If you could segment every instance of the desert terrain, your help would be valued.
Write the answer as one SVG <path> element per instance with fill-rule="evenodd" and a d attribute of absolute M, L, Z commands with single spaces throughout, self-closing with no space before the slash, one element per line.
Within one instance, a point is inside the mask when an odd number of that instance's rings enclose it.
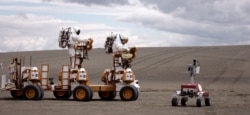
<path fill-rule="evenodd" d="M 0 90 L 0 114 L 3 115 L 78 115 L 130 115 L 213 115 L 249 115 L 250 111 L 250 46 L 245 45 L 243 46 L 222 46 L 200 47 L 164 47 L 138 48 L 137 56 L 132 63 L 132 68 L 141 87 L 139 98 L 135 101 L 125 102 L 121 101 L 118 94 L 114 101 L 101 101 L 97 93 L 94 93 L 93 101 L 85 102 L 74 101 L 72 97 L 68 100 L 57 100 L 50 91 L 45 92 L 43 100 L 39 101 L 16 100 L 11 97 L 10 92 L 6 91 Z M 25 57 L 25 65 L 29 66 L 30 65 L 40 68 L 41 64 L 50 64 L 50 77 L 53 77 L 55 81 L 58 81 L 58 74 L 62 65 L 69 64 L 69 58 L 67 50 L 51 50 L 49 51 L 34 51 L 18 52 L 0 53 L 0 62 L 2 62 L 4 66 L 4 71 L 0 74 L 8 74 L 8 65 L 13 57 Z M 211 102 L 211 106 L 205 106 L 203 102 L 202 107 L 196 107 L 195 99 L 189 99 L 186 106 L 172 107 L 171 102 L 172 96 L 176 90 L 180 90 L 180 84 L 189 82 L 189 77 L 187 73 L 187 64 L 191 64 L 193 59 L 199 60 L 201 67 L 201 73 L 195 78 L 195 82 L 201 84 L 204 90 L 209 91 Z M 104 49 L 94 49 L 89 52 L 89 60 L 84 60 L 84 65 L 89 74 L 91 84 L 102 84 L 100 79 L 104 68 L 112 68 L 112 56 L 104 53 Z M 30 57 L 32 57 L 32 61 L 30 63 Z"/>

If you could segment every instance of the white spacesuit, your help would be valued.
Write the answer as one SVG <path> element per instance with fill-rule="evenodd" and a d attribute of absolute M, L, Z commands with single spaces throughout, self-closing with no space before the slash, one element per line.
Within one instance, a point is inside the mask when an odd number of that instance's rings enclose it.
<path fill-rule="evenodd" d="M 129 38 L 124 35 L 120 34 L 116 34 L 115 37 L 115 39 L 112 47 L 113 51 L 113 53 L 124 52 L 128 52 L 129 50 L 128 46 L 127 45 L 128 39 Z"/>
<path fill-rule="evenodd" d="M 194 59 L 193 62 L 193 64 L 188 64 L 188 70 L 190 77 L 190 81 L 192 85 L 194 82 L 194 77 L 196 77 L 196 75 L 200 73 L 200 64 L 198 60 Z"/>
<path fill-rule="evenodd" d="M 76 57 L 75 59 L 76 54 L 78 54 L 82 56 L 80 60 L 76 63 L 81 63 L 77 65 L 81 65 L 83 58 L 82 60 L 83 56 L 83 51 L 75 49 L 77 48 L 75 47 L 79 44 L 86 46 L 91 47 L 91 48 L 88 48 L 88 50 L 92 49 L 92 46 L 93 40 L 91 38 L 87 39 L 80 38 L 80 28 L 76 26 L 72 26 L 74 27 L 68 27 L 67 30 L 69 33 L 68 37 L 69 37 L 67 42 L 68 42 L 67 46 L 69 51 L 70 58 L 71 68 L 76 68 L 75 62 L 77 61 L 75 61 Z M 59 41 L 60 43 L 60 40 Z"/>
<path fill-rule="evenodd" d="M 69 53 L 70 57 L 76 56 L 75 55 L 75 53 L 74 46 L 80 37 L 79 36 L 80 32 L 80 28 L 75 26 L 70 29 L 69 44 L 68 42 Z"/>

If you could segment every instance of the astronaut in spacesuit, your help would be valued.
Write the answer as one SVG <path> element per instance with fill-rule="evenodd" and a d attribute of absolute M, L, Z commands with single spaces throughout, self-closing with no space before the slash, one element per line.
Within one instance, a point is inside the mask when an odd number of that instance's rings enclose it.
<path fill-rule="evenodd" d="M 119 57 L 121 59 L 119 59 L 121 64 L 123 68 L 126 68 L 131 66 L 130 64 L 133 58 L 135 58 L 137 49 L 135 48 L 137 47 L 130 47 L 130 49 L 127 45 L 128 41 L 128 37 L 122 34 L 116 34 L 110 33 L 112 34 L 108 36 L 105 43 L 105 47 L 106 53 L 111 54 L 109 53 L 113 53 L 114 60 Z"/>
<path fill-rule="evenodd" d="M 91 38 L 88 39 L 80 38 L 80 28 L 76 26 L 72 26 L 74 27 L 68 27 L 65 29 L 66 28 L 61 29 L 67 32 L 63 32 L 69 34 L 65 36 L 69 37 L 67 39 L 67 46 L 69 51 L 70 59 L 71 68 L 80 68 L 81 66 L 81 62 L 82 64 L 83 59 L 87 58 L 87 50 L 91 50 L 92 48 L 93 39 Z M 87 47 L 87 49 L 83 51 L 84 50 L 79 50 L 77 49 L 79 45 L 82 45 Z M 75 64 L 77 57 L 76 59 L 76 55 L 80 55 L 78 56 L 79 60 L 77 63 L 78 63 L 78 67 L 76 67 L 76 62 Z M 60 36 L 58 41 L 60 42 Z M 62 48 L 64 48 L 63 46 Z M 59 45 L 60 47 L 60 44 Z"/>
<path fill-rule="evenodd" d="M 123 75 L 124 77 L 124 70 L 128 71 L 131 70 L 131 65 L 132 59 L 136 57 L 137 48 L 135 47 L 128 47 L 127 45 L 128 41 L 128 37 L 122 34 L 115 34 L 111 33 L 111 35 L 107 36 L 104 47 L 105 47 L 105 52 L 108 54 L 112 54 L 113 56 L 113 67 L 110 71 L 109 69 L 104 71 L 102 78 L 102 81 L 107 84 L 108 83 L 113 81 L 115 75 L 115 79 L 119 81 L 119 79 L 120 81 Z"/>

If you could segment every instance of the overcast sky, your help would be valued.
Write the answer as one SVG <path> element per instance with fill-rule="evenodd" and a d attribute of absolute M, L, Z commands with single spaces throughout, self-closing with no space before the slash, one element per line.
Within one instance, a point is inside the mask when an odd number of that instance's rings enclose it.
<path fill-rule="evenodd" d="M 250 0 L 165 0 L 2 0 L 0 3 L 0 37 L 1 43 L 0 48 L 0 52 L 22 51 L 41 50 L 49 50 L 60 49 L 57 42 L 59 30 L 64 26 L 79 26 L 81 29 L 81 38 L 94 38 L 94 48 L 103 48 L 106 37 L 108 35 L 112 32 L 126 34 L 129 38 L 128 46 L 147 47 L 168 47 L 191 46 L 203 46 L 226 45 L 243 45 L 250 44 Z"/>

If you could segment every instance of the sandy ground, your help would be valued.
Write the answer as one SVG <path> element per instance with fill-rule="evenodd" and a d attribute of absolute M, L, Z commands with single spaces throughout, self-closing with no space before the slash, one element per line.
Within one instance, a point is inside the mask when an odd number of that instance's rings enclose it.
<path fill-rule="evenodd" d="M 152 114 L 185 115 L 233 115 L 237 114 L 244 115 L 249 115 L 250 109 L 250 91 L 249 87 L 250 81 L 250 46 L 217 46 L 212 47 L 176 47 L 154 48 L 139 48 L 137 57 L 133 62 L 132 68 L 136 75 L 136 79 L 140 80 L 141 91 L 138 100 L 129 102 L 120 101 L 119 94 L 114 101 L 101 101 L 96 92 L 91 102 L 82 102 L 74 101 L 72 97 L 68 100 L 58 100 L 54 98 L 52 92 L 46 91 L 43 100 L 39 101 L 35 101 L 15 100 L 11 97 L 9 92 L 0 90 L 0 115 L 23 115 L 27 114 L 46 115 L 64 115 L 71 114 L 75 115 L 82 114 L 86 115 L 90 114 L 99 115 L 114 115 L 118 114 L 123 115 L 131 114 L 140 115 Z M 211 106 L 204 106 L 204 102 L 200 108 L 196 107 L 195 99 L 189 99 L 187 106 L 172 107 L 171 102 L 172 96 L 175 91 L 180 89 L 180 84 L 189 82 L 189 78 L 186 72 L 187 64 L 191 64 L 193 59 L 198 59 L 201 64 L 201 72 L 197 78 L 196 76 L 196 83 L 200 83 L 203 87 L 203 89 L 209 91 L 211 100 Z M 0 53 L 0 60 L 5 65 L 4 74 L 7 74 L 7 66 L 11 61 L 11 57 L 25 57 L 25 65 L 29 65 L 36 66 L 40 68 L 41 64 L 50 64 L 50 76 L 57 80 L 58 73 L 63 64 L 68 64 L 69 60 L 66 50 L 56 50 L 54 51 L 18 52 L 4 53 Z M 100 79 L 102 71 L 106 68 L 111 68 L 112 64 L 112 56 L 105 54 L 103 49 L 95 49 L 89 52 L 89 60 L 84 60 L 85 67 L 89 73 L 91 82 L 91 84 L 102 84 Z M 32 64 L 29 59 L 32 55 Z"/>

